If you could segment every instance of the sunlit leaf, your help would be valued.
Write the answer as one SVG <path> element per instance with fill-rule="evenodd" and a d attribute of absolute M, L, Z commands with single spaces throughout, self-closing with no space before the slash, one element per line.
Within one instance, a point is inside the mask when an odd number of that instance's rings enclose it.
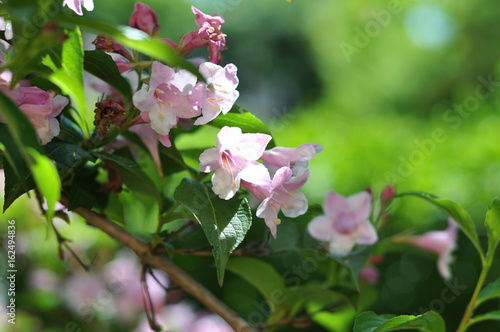
<path fill-rule="evenodd" d="M 32 173 L 38 189 L 45 198 L 47 202 L 47 215 L 50 220 L 54 215 L 56 203 L 60 200 L 61 190 L 61 182 L 56 168 L 53 162 L 49 158 L 30 147 L 26 149 L 33 159 L 30 163 L 30 169 Z"/>
<path fill-rule="evenodd" d="M 89 131 L 86 119 L 86 105 L 83 84 L 83 44 L 80 30 L 77 28 L 73 31 L 68 32 L 68 38 L 63 44 L 61 54 L 61 59 L 56 59 L 57 55 L 53 54 L 45 57 L 43 63 L 54 71 L 49 75 L 49 79 L 55 84 L 60 87 L 62 92 L 70 96 L 76 109 L 78 110 L 80 125 L 83 130 L 85 138 L 89 136 Z"/>

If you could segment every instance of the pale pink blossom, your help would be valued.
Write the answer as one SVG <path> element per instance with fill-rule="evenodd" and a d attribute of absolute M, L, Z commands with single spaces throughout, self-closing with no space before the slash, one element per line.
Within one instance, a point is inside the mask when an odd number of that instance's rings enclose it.
<path fill-rule="evenodd" d="M 228 127 L 226 126 L 222 128 L 217 136 L 217 143 L 216 147 L 205 150 L 199 157 L 200 163 L 199 170 L 206 173 L 215 172 L 212 178 L 213 190 L 220 198 L 228 200 L 239 190 L 241 180 L 252 182 L 260 181 L 261 178 L 269 177 L 267 170 L 262 164 L 256 162 L 261 156 L 266 146 L 272 138 L 266 134 L 242 133 L 241 129 L 237 127 Z"/>
<path fill-rule="evenodd" d="M 277 231 L 277 226 L 282 221 L 277 217 L 281 210 L 285 216 L 293 218 L 303 214 L 308 210 L 308 201 L 304 194 L 299 192 L 308 179 L 309 175 L 309 170 L 303 170 L 294 177 L 291 168 L 285 167 L 278 169 L 271 180 L 268 172 L 266 178 L 262 179 L 258 182 L 249 183 L 245 181 L 243 184 L 244 187 L 250 190 L 255 197 L 262 201 L 258 207 L 256 213 L 257 217 L 263 218 L 271 231 L 272 236 L 276 239 Z"/>
<path fill-rule="evenodd" d="M 4 31 L 4 35 L 6 40 L 11 40 L 13 37 L 12 23 L 8 20 L 7 21 L 4 17 L 0 17 L 0 31 Z"/>
<path fill-rule="evenodd" d="M 168 136 L 171 129 L 176 127 L 179 118 L 191 118 L 201 115 L 201 109 L 200 104 L 204 97 L 205 92 L 202 86 L 196 85 L 197 79 L 195 75 L 186 70 L 182 69 L 176 72 L 172 68 L 155 61 L 152 66 L 152 73 L 150 78 L 149 87 L 144 87 L 133 95 L 133 100 L 134 104 L 141 112 L 141 116 L 145 122 L 149 122 L 154 130 L 158 133 L 160 140 L 164 145 L 169 146 Z"/>
<path fill-rule="evenodd" d="M 35 129 L 41 144 L 43 145 L 51 141 L 60 132 L 59 123 L 56 117 L 60 114 L 63 109 L 69 102 L 67 97 L 56 95 L 52 92 L 48 92 L 36 87 L 30 87 L 18 86 L 11 90 L 7 81 L 0 79 L 0 91 L 9 97 L 29 119 Z"/>
<path fill-rule="evenodd" d="M 315 238 L 329 243 L 329 249 L 332 254 L 340 256 L 344 256 L 351 252 L 356 244 L 374 244 L 378 239 L 375 228 L 368 219 L 371 211 L 371 195 L 367 192 L 362 192 L 346 198 L 331 191 L 326 195 L 323 207 L 324 214 L 315 218 L 309 223 L 308 228 L 309 233 Z"/>
<path fill-rule="evenodd" d="M 308 168 L 309 161 L 317 154 L 321 152 L 324 149 L 319 145 L 311 143 L 305 143 L 296 148 L 276 147 L 273 148 L 264 152 L 261 158 L 264 164 L 269 170 L 272 175 L 281 167 L 288 167 L 292 169 L 294 175 L 295 175 L 302 170 Z"/>
<path fill-rule="evenodd" d="M 156 13 L 148 6 L 140 2 L 136 2 L 134 7 L 134 11 L 131 16 L 129 20 L 129 25 L 134 28 L 138 29 L 145 32 L 151 36 L 155 34 L 159 33 L 160 29 L 158 22 L 158 18 Z"/>
<path fill-rule="evenodd" d="M 182 36 L 178 46 L 181 55 L 187 55 L 195 48 L 208 45 L 209 51 L 209 61 L 216 64 L 221 64 L 222 60 L 221 50 L 227 49 L 226 43 L 225 39 L 226 35 L 222 33 L 222 27 L 225 23 L 223 18 L 217 14 L 209 15 L 205 14 L 193 6 L 192 5 L 192 10 L 195 15 L 195 21 L 199 28 L 198 30 L 190 32 Z"/>
<path fill-rule="evenodd" d="M 200 125 L 205 124 L 211 121 L 221 113 L 225 114 L 230 111 L 236 100 L 239 96 L 239 93 L 236 89 L 239 83 L 237 76 L 237 69 L 235 65 L 229 64 L 224 67 L 218 65 L 210 62 L 204 62 L 199 67 L 200 74 L 206 79 L 206 85 L 203 83 L 198 83 L 206 87 L 206 92 L 205 101 L 202 107 L 202 116 L 195 121 L 195 125 Z"/>
<path fill-rule="evenodd" d="M 93 0 L 64 0 L 63 2 L 63 6 L 67 6 L 78 15 L 82 16 L 83 15 L 82 6 L 88 11 L 92 11 L 94 8 L 94 4 Z"/>
<path fill-rule="evenodd" d="M 458 226 L 452 218 L 448 218 L 448 227 L 446 230 L 438 231 L 430 231 L 419 236 L 408 237 L 407 241 L 413 245 L 423 249 L 437 254 L 438 256 L 437 266 L 440 274 L 444 279 L 450 279 L 452 275 L 449 266 L 452 261 L 452 253 L 456 246 Z"/>
<path fill-rule="evenodd" d="M 53 93 L 47 92 L 37 87 L 20 87 L 21 92 L 24 96 L 23 102 L 18 106 L 23 113 L 28 117 L 35 129 L 42 145 L 46 144 L 59 134 L 60 130 L 58 120 L 54 118 L 59 115 L 63 109 L 69 102 L 68 98 L 61 96 L 57 96 Z"/>

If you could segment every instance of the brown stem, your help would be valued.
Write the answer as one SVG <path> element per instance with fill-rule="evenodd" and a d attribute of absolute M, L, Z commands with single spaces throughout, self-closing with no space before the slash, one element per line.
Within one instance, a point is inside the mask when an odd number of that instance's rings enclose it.
<path fill-rule="evenodd" d="M 143 263 L 151 265 L 165 272 L 173 282 L 181 287 L 188 293 L 197 299 L 209 309 L 221 317 L 233 328 L 238 332 L 253 332 L 257 331 L 225 304 L 221 301 L 184 271 L 175 265 L 169 260 L 162 256 L 155 254 L 149 244 L 138 239 L 121 227 L 109 220 L 85 208 L 78 208 L 73 211 L 86 219 L 87 223 L 100 229 L 123 245 L 133 250 L 141 259 Z M 61 201 L 63 205 L 68 206 L 68 198 L 62 194 Z"/>

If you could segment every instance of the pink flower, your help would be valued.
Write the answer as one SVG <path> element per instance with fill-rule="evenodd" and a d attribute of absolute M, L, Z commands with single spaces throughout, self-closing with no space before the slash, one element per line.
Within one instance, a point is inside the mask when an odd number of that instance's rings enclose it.
<path fill-rule="evenodd" d="M 266 146 L 271 139 L 271 136 L 264 134 L 251 134 L 247 133 L 243 134 L 240 128 L 236 127 L 230 127 L 224 126 L 217 135 L 217 143 L 216 147 L 205 150 L 199 157 L 200 163 L 199 168 L 201 172 L 209 173 L 215 171 L 212 178 L 213 190 L 220 198 L 227 200 L 233 197 L 240 187 L 240 180 L 244 180 L 250 182 L 259 182 L 261 178 L 269 177 L 267 170 L 262 164 L 256 162 L 261 156 Z"/>
<path fill-rule="evenodd" d="M 448 220 L 448 229 L 441 231 L 430 231 L 419 236 L 414 236 L 407 239 L 408 242 L 415 246 L 439 255 L 437 265 L 439 272 L 444 279 L 451 279 L 451 273 L 449 265 L 452 261 L 451 253 L 452 253 L 456 246 L 457 235 L 458 227 L 455 221 L 451 217 Z"/>
<path fill-rule="evenodd" d="M 152 72 L 149 84 L 149 89 L 144 87 L 133 95 L 133 99 L 134 105 L 141 111 L 141 115 L 144 121 L 151 123 L 151 127 L 159 134 L 160 140 L 164 145 L 169 146 L 168 135 L 171 129 L 177 126 L 178 118 L 191 118 L 201 115 L 200 101 L 203 100 L 205 91 L 200 85 L 195 85 L 197 80 L 196 76 L 186 70 L 182 69 L 176 72 L 172 68 L 155 61 L 152 66 Z"/>
<path fill-rule="evenodd" d="M 158 22 L 158 18 L 156 13 L 148 6 L 142 3 L 138 2 L 135 4 L 134 11 L 131 16 L 129 20 L 129 25 L 134 28 L 141 30 L 145 32 L 151 36 L 155 34 L 159 33 L 160 29 Z"/>
<path fill-rule="evenodd" d="M 19 86 L 11 90 L 7 81 L 0 79 L 0 91 L 9 97 L 28 118 L 34 127 L 41 144 L 43 145 L 51 141 L 60 132 L 59 123 L 56 118 L 60 114 L 62 110 L 69 102 L 68 98 L 61 96 L 56 96 L 51 92 L 47 92 L 37 87 L 25 87 Z"/>
<path fill-rule="evenodd" d="M 266 178 L 262 179 L 258 182 L 251 183 L 243 182 L 244 187 L 250 190 L 258 199 L 262 201 L 258 207 L 256 213 L 257 217 L 263 218 L 266 224 L 269 228 L 274 238 L 276 238 L 277 230 L 277 226 L 282 221 L 277 217 L 281 209 L 285 216 L 293 218 L 303 214 L 308 210 L 308 203 L 305 195 L 299 192 L 308 179 L 309 175 L 309 170 L 302 170 L 297 176 L 293 176 L 292 170 L 287 167 L 281 167 L 275 174 L 272 181 L 268 173 Z"/>
<path fill-rule="evenodd" d="M 82 16 L 83 15 L 82 8 L 82 4 L 84 7 L 87 11 L 91 11 L 94 9 L 94 5 L 93 0 L 64 0 L 63 2 L 63 6 L 67 6 L 78 15 Z"/>
<path fill-rule="evenodd" d="M 200 74 L 206 79 L 207 84 L 199 83 L 206 87 L 206 93 L 205 102 L 202 107 L 202 112 L 203 116 L 199 118 L 195 121 L 195 125 L 200 125 L 208 123 L 221 113 L 225 114 L 230 111 L 236 100 L 239 96 L 239 92 L 235 89 L 238 85 L 239 81 L 236 75 L 237 69 L 235 65 L 231 64 L 226 65 L 224 68 L 216 64 L 209 62 L 204 62 L 199 67 Z"/>
<path fill-rule="evenodd" d="M 64 107 L 69 103 L 68 98 L 61 96 L 56 96 L 52 93 L 47 92 L 37 87 L 20 87 L 19 89 L 24 96 L 24 100 L 19 106 L 20 110 L 26 115 L 34 126 L 41 143 L 43 145 L 51 141 L 53 137 L 57 136 L 60 132 L 59 123 L 55 117 L 59 115 Z"/>
<path fill-rule="evenodd" d="M 309 161 L 317 154 L 321 152 L 324 149 L 319 145 L 311 143 L 305 143 L 296 148 L 275 147 L 275 148 L 265 151 L 262 156 L 261 159 L 269 170 L 272 175 L 281 167 L 288 167 L 292 169 L 294 175 L 304 169 L 307 169 Z"/>
<path fill-rule="evenodd" d="M 225 42 L 225 34 L 222 33 L 221 29 L 225 22 L 221 16 L 217 14 L 209 15 L 205 14 L 193 6 L 192 5 L 192 10 L 195 15 L 195 21 L 199 28 L 197 31 L 190 32 L 181 37 L 179 44 L 179 47 L 181 55 L 187 55 L 195 48 L 208 45 L 209 49 L 209 56 L 210 62 L 221 65 L 222 57 L 219 51 L 227 49 Z"/>
<path fill-rule="evenodd" d="M 323 207 L 324 215 L 316 217 L 309 223 L 308 228 L 309 233 L 316 239 L 329 242 L 329 246 L 330 252 L 336 255 L 343 256 L 347 255 L 353 248 L 355 244 L 374 244 L 378 239 L 375 229 L 368 219 L 371 211 L 371 195 L 367 192 L 362 192 L 346 198 L 331 191 L 326 195 Z"/>
<path fill-rule="evenodd" d="M 0 17 L 0 31 L 4 31 L 4 35 L 6 40 L 9 40 L 13 38 L 12 22 L 6 20 L 4 17 Z"/>

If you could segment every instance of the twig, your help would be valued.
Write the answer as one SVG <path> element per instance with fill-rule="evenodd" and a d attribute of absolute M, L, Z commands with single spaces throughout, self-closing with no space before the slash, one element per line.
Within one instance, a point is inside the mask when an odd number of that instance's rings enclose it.
<path fill-rule="evenodd" d="M 195 280 L 191 276 L 164 257 L 154 253 L 150 245 L 136 238 L 124 229 L 111 221 L 85 208 L 78 208 L 73 211 L 86 219 L 87 223 L 100 229 L 123 245 L 133 250 L 141 259 L 143 263 L 151 265 L 165 272 L 173 282 L 181 287 L 188 293 L 197 299 L 210 310 L 221 317 L 233 328 L 238 332 L 253 332 L 257 331 L 231 309 Z M 61 203 L 68 207 L 68 199 L 65 195 L 61 195 Z"/>
<path fill-rule="evenodd" d="M 141 287 L 143 300 L 144 308 L 149 325 L 153 331 L 160 332 L 163 328 L 156 323 L 154 307 L 152 299 L 149 290 L 146 277 L 146 273 L 147 267 L 143 264 L 141 274 Z"/>

